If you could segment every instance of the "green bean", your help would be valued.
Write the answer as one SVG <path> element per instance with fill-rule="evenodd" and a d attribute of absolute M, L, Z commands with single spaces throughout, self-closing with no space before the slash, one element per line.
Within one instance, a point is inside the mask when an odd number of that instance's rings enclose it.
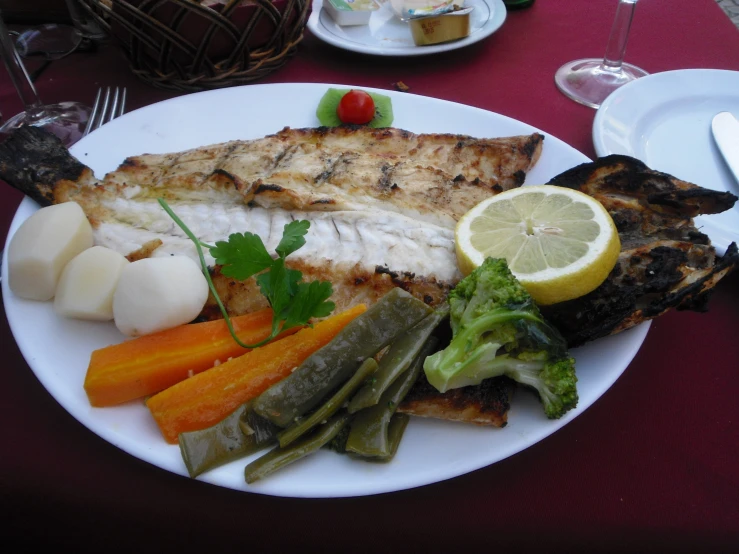
<path fill-rule="evenodd" d="M 378 366 L 377 362 L 372 358 L 368 358 L 362 364 L 354 375 L 325 403 L 309 416 L 300 420 L 284 430 L 277 434 L 280 446 L 283 448 L 317 425 L 322 421 L 326 420 L 339 410 L 346 401 L 362 384 L 365 380 L 377 370 Z"/>
<path fill-rule="evenodd" d="M 361 410 L 354 415 L 346 445 L 346 451 L 361 456 L 386 458 L 391 456 L 391 447 L 388 431 L 389 424 L 398 406 L 415 382 L 421 372 L 424 360 L 435 349 L 437 341 L 436 337 L 430 337 L 423 346 L 418 356 L 413 361 L 409 369 L 398 378 L 382 395 L 378 404 Z"/>
<path fill-rule="evenodd" d="M 340 412 L 326 423 L 316 428 L 314 432 L 293 443 L 286 448 L 277 447 L 249 464 L 245 467 L 245 481 L 250 484 L 318 450 L 333 439 L 349 421 L 350 417 L 347 412 Z"/>
<path fill-rule="evenodd" d="M 201 430 L 181 433 L 178 438 L 181 454 L 190 476 L 195 477 L 208 470 L 238 458 L 254 453 L 275 439 L 276 433 L 269 435 L 253 433 L 244 433 L 241 426 L 241 420 L 249 410 L 249 403 L 241 406 L 220 422 L 208 428 Z"/>
<path fill-rule="evenodd" d="M 278 433 L 281 429 L 270 421 L 256 414 L 251 408 L 251 402 L 248 402 L 249 409 L 241 413 L 238 424 L 244 434 L 248 436 L 253 436 L 256 441 L 261 445 L 275 441 Z"/>
<path fill-rule="evenodd" d="M 372 357 L 395 339 L 401 333 L 413 326 L 430 313 L 431 309 L 422 302 L 401 289 L 395 288 L 362 314 L 353 320 L 328 344 L 314 353 L 286 378 L 276 383 L 253 401 L 254 412 L 285 428 L 299 417 L 316 407 L 334 390 L 347 381 L 365 359 Z"/>
<path fill-rule="evenodd" d="M 387 432 L 388 438 L 388 447 L 389 455 L 372 456 L 358 455 L 348 451 L 350 457 L 367 462 L 373 462 L 386 463 L 392 460 L 396 453 L 405 430 L 410 420 L 410 415 L 395 412 L 390 419 Z"/>
<path fill-rule="evenodd" d="M 394 413 L 389 423 L 388 430 L 389 456 L 385 457 L 378 457 L 378 460 L 385 462 L 390 461 L 395 455 L 405 430 L 410 419 L 409 415 L 401 413 Z"/>
<path fill-rule="evenodd" d="M 401 374 L 407 370 L 411 363 L 417 356 L 427 339 L 436 328 L 449 315 L 449 305 L 444 305 L 398 337 L 391 345 L 389 349 L 381 358 L 378 369 L 372 381 L 366 384 L 352 397 L 348 407 L 349 413 L 355 413 L 361 409 L 376 405 L 385 391 Z"/>

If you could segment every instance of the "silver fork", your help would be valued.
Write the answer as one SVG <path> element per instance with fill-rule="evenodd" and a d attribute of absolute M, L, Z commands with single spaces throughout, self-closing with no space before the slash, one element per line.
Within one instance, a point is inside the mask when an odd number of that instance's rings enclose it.
<path fill-rule="evenodd" d="M 123 88 L 115 87 L 111 97 L 111 87 L 106 87 L 104 91 L 102 86 L 98 91 L 87 125 L 82 136 L 87 136 L 90 132 L 99 128 L 113 119 L 123 114 L 125 110 L 126 96 L 127 92 L 125 87 Z"/>

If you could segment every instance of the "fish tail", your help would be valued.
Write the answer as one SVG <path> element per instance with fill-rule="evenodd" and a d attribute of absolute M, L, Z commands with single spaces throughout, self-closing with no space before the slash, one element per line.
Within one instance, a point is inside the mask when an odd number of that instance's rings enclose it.
<path fill-rule="evenodd" d="M 29 196 L 43 206 L 55 203 L 54 191 L 56 184 L 63 180 L 76 182 L 80 180 L 84 171 L 88 168 L 71 155 L 58 137 L 39 128 L 31 126 L 24 126 L 14 131 L 0 146 L 0 179 Z"/>

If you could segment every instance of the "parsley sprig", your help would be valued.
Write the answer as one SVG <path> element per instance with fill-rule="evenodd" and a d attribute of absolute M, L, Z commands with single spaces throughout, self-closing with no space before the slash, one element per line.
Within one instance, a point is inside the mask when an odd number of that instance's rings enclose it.
<path fill-rule="evenodd" d="M 276 249 L 277 258 L 271 256 L 258 235 L 248 232 L 230 234 L 228 241 L 219 241 L 213 246 L 200 241 L 173 211 L 163 198 L 157 199 L 164 210 L 194 243 L 209 287 L 235 341 L 244 348 L 255 348 L 269 342 L 281 332 L 290 328 L 307 324 L 311 318 L 328 316 L 336 306 L 329 299 L 333 292 L 331 283 L 327 281 L 312 281 L 308 283 L 302 281 L 302 272 L 286 267 L 285 258 L 306 244 L 305 238 L 311 223 L 304 220 L 295 220 L 285 225 L 282 238 Z M 262 293 L 267 299 L 273 311 L 271 335 L 256 344 L 248 345 L 242 342 L 236 334 L 229 316 L 214 286 L 204 258 L 203 248 L 207 247 L 216 264 L 221 265 L 221 274 L 242 281 L 256 275 L 256 281 Z"/>

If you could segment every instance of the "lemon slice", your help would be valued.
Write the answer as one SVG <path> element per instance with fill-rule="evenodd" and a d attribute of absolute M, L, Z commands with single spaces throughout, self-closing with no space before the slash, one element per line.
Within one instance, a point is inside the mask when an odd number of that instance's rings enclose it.
<path fill-rule="evenodd" d="M 575 190 L 549 185 L 538 185 L 512 189 L 485 200 L 466 213 L 458 222 L 455 233 L 457 257 L 460 269 L 466 275 L 480 265 L 486 257 L 505 258 L 512 272 L 526 288 L 538 304 L 547 305 L 579 297 L 592 291 L 604 281 L 615 265 L 620 252 L 620 240 L 612 219 L 602 204 L 592 197 Z"/>

